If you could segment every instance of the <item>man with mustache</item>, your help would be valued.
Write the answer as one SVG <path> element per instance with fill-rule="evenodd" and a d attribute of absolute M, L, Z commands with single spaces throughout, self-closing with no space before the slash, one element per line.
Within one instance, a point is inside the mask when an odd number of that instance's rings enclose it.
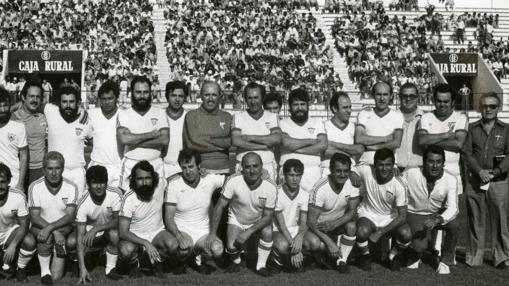
<path fill-rule="evenodd" d="M 63 277 L 64 272 L 65 260 L 67 253 L 66 248 L 66 239 L 72 231 L 72 225 L 75 220 L 75 215 L 78 196 L 78 188 L 76 184 L 62 176 L 65 169 L 65 159 L 61 153 L 54 151 L 50 151 L 44 156 L 43 166 L 45 175 L 35 181 L 29 186 L 28 195 L 28 202 L 31 225 L 30 231 L 37 239 L 37 246 L 38 258 L 41 269 L 41 283 L 44 285 L 52 285 L 54 280 L 58 280 Z"/>
<path fill-rule="evenodd" d="M 373 157 L 376 150 L 387 148 L 393 150 L 400 147 L 403 133 L 403 128 L 404 118 L 400 111 L 391 110 L 389 105 L 392 99 L 392 88 L 387 82 L 379 81 L 372 86 L 372 95 L 375 100 L 375 108 L 367 107 L 359 112 L 355 129 L 355 143 L 364 145 L 366 151 L 361 156 L 359 161 L 373 165 Z"/>
<path fill-rule="evenodd" d="M 117 122 L 117 118 L 119 111 L 117 103 L 120 92 L 118 84 L 112 81 L 105 81 L 100 87 L 98 91 L 98 96 L 100 108 L 90 109 L 88 112 L 90 122 L 92 129 L 93 143 L 93 147 L 88 168 L 98 165 L 103 166 L 108 170 L 108 186 L 118 187 L 119 183 L 120 169 L 121 161 L 118 148 L 116 134 Z"/>
<path fill-rule="evenodd" d="M 231 144 L 232 115 L 225 111 L 219 110 L 219 105 L 222 96 L 221 89 L 217 82 L 209 80 L 205 80 L 201 87 L 200 94 L 202 99 L 202 103 L 200 107 L 187 113 L 184 121 L 184 129 L 183 134 L 184 148 L 192 150 L 199 153 L 202 158 L 202 169 L 215 174 L 230 174 L 229 151 Z"/>
<path fill-rule="evenodd" d="M 234 115 L 232 135 L 232 145 L 237 147 L 237 171 L 241 168 L 240 163 L 244 154 L 249 151 L 253 151 L 261 156 L 265 170 L 267 170 L 270 178 L 275 182 L 277 166 L 275 159 L 274 153 L 272 148 L 280 145 L 281 141 L 281 131 L 277 114 L 270 112 L 265 112 L 263 108 L 263 102 L 266 92 L 264 87 L 254 82 L 248 84 L 244 89 L 244 98 L 247 106 L 247 110 L 243 112 Z"/>
<path fill-rule="evenodd" d="M 11 171 L 12 177 L 10 184 L 11 187 L 15 187 L 19 190 L 24 190 L 24 185 L 28 162 L 28 148 L 26 131 L 23 123 L 11 119 L 11 113 L 10 109 L 11 105 L 10 96 L 6 89 L 0 88 L 0 161 L 7 165 Z"/>
<path fill-rule="evenodd" d="M 20 93 L 22 101 L 22 104 L 19 109 L 12 113 L 13 119 L 24 123 L 27 135 L 29 155 L 28 169 L 25 181 L 25 189 L 34 181 L 44 175 L 44 172 L 42 166 L 43 162 L 43 158 L 47 148 L 46 143 L 48 125 L 47 127 L 46 117 L 40 111 L 43 99 L 43 88 L 39 82 L 35 80 L 28 80 L 24 86 Z"/>
<path fill-rule="evenodd" d="M 86 173 L 87 192 L 80 200 L 78 204 L 76 218 L 76 226 L 73 232 L 67 239 L 67 244 L 70 250 L 77 251 L 76 257 L 77 261 L 74 271 L 79 270 L 79 273 L 73 273 L 79 276 L 78 284 L 90 282 L 91 278 L 85 264 L 85 257 L 86 251 L 90 248 L 105 248 L 106 258 L 105 273 L 107 278 L 113 280 L 120 280 L 121 276 L 116 271 L 116 265 L 118 257 L 118 244 L 119 240 L 118 229 L 118 216 L 122 195 L 120 190 L 112 186 L 108 185 L 108 174 L 107 170 L 104 166 L 96 165 L 89 168 Z"/>
<path fill-rule="evenodd" d="M 121 165 L 120 187 L 126 191 L 129 187 L 129 175 L 134 165 L 141 160 L 147 160 L 154 167 L 160 178 L 164 178 L 164 165 L 162 159 L 165 155 L 162 151 L 165 151 L 169 143 L 169 130 L 167 118 L 163 110 L 151 105 L 152 100 L 151 91 L 151 82 L 146 76 L 135 76 L 131 82 L 131 107 L 126 110 L 121 110 L 118 115 L 117 130 L 117 144 L 122 153 L 123 157 Z"/>
<path fill-rule="evenodd" d="M 304 165 L 304 171 L 301 181 L 301 189 L 309 193 L 315 182 L 321 177 L 320 160 L 320 154 L 327 149 L 327 136 L 325 132 L 323 122 L 318 118 L 309 118 L 309 94 L 303 89 L 295 89 L 290 92 L 289 97 L 290 118 L 286 118 L 279 123 L 283 134 L 282 140 L 280 166 L 283 166 L 285 161 L 292 158 L 300 160 Z"/>
<path fill-rule="evenodd" d="M 205 244 L 209 249 L 217 239 L 217 232 L 224 209 L 228 208 L 227 239 L 226 251 L 231 262 L 226 272 L 232 273 L 240 271 L 240 264 L 241 260 L 240 255 L 242 248 L 246 241 L 258 232 L 260 236 L 258 247 L 258 259 L 256 265 L 256 273 L 262 276 L 271 276 L 271 272 L 265 266 L 273 244 L 272 237 L 272 223 L 277 194 L 276 187 L 273 182 L 262 177 L 263 164 L 259 155 L 253 152 L 247 152 L 242 159 L 242 173 L 230 177 L 225 184 L 220 197 L 213 211 L 210 232 L 206 240 Z"/>
<path fill-rule="evenodd" d="M 367 164 L 359 164 L 353 171 L 357 173 L 361 178 L 365 189 L 365 193 L 358 209 L 357 231 L 356 235 L 357 245 L 361 255 L 359 259 L 360 268 L 366 271 L 371 271 L 371 261 L 369 249 L 368 240 L 375 243 L 384 235 L 390 235 L 394 237 L 393 242 L 393 246 L 388 256 L 390 269 L 394 271 L 399 271 L 400 267 L 400 254 L 410 245 L 410 241 L 412 237 L 410 228 L 405 224 L 407 211 L 407 199 L 406 186 L 403 182 L 400 177 L 394 176 L 394 166 L 395 162 L 394 153 L 391 149 L 384 148 L 376 151 L 374 155 L 374 166 Z"/>
<path fill-rule="evenodd" d="M 157 277 L 164 277 L 162 270 L 162 265 L 163 259 L 173 254 L 177 253 L 178 243 L 171 233 L 165 230 L 163 219 L 164 187 L 164 179 L 159 177 L 159 175 L 148 161 L 142 160 L 134 165 L 129 176 L 129 185 L 130 189 L 123 198 L 121 204 L 118 228 L 120 240 L 118 248 L 119 250 L 120 258 L 129 264 L 130 274 L 131 278 L 138 278 L 143 276 L 138 259 L 138 252 L 139 248 L 143 248 L 147 253 L 153 268 L 154 272 Z"/>
<path fill-rule="evenodd" d="M 412 239 L 411 246 L 408 257 L 408 268 L 415 269 L 419 267 L 421 255 L 428 249 L 428 244 L 431 239 L 433 229 L 441 229 L 445 231 L 444 248 L 442 252 L 442 256 L 436 271 L 440 274 L 450 274 L 449 266 L 454 264 L 454 254 L 459 234 L 459 223 L 456 219 L 458 212 L 458 199 L 456 193 L 457 184 L 454 176 L 444 170 L 445 156 L 443 148 L 435 145 L 431 145 L 424 151 L 423 158 L 423 164 L 422 168 L 416 167 L 405 170 L 402 176 L 406 179 L 408 187 L 408 206 L 407 223 L 412 231 Z"/>
<path fill-rule="evenodd" d="M 9 184 L 12 177 L 10 170 L 5 164 L 0 163 L 0 247 L 3 251 L 3 266 L 10 266 L 14 264 L 17 251 L 18 255 L 16 263 L 16 270 L 15 275 L 18 282 L 28 282 L 25 268 L 35 252 L 36 244 L 34 236 L 28 232 L 29 224 L 27 202 L 25 194 L 20 190 L 14 188 L 10 188 Z"/>
<path fill-rule="evenodd" d="M 68 85 L 64 85 L 57 90 L 56 97 L 58 106 L 51 104 L 46 104 L 44 108 L 44 113 L 48 123 L 48 151 L 56 151 L 61 153 L 65 159 L 65 168 L 62 175 L 77 185 L 79 198 L 84 193 L 85 187 L 85 165 L 84 150 L 86 138 L 90 136 L 91 132 L 91 125 L 88 121 L 82 125 L 79 118 L 78 109 L 81 102 L 81 97 L 78 91 L 74 88 Z"/>

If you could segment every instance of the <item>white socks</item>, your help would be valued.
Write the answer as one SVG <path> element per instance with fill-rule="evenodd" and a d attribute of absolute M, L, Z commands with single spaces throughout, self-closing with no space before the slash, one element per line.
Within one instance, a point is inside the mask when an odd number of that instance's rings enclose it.
<path fill-rule="evenodd" d="M 26 266 L 33 256 L 36 250 L 28 251 L 21 248 L 19 252 L 19 254 L 17 262 L 17 267 L 20 268 L 26 268 Z"/>
<path fill-rule="evenodd" d="M 350 253 L 354 245 L 356 240 L 356 236 L 351 236 L 343 235 L 339 237 L 338 238 L 338 246 L 340 247 L 341 253 L 341 257 L 337 260 L 337 264 L 339 264 L 339 262 L 344 262 L 346 263 Z"/>
<path fill-rule="evenodd" d="M 267 260 L 269 256 L 273 243 L 272 241 L 268 242 L 266 242 L 261 239 L 259 240 L 258 251 L 258 257 L 257 261 L 256 270 L 258 270 L 265 267 L 266 265 Z"/>
<path fill-rule="evenodd" d="M 118 257 L 118 255 L 117 254 L 113 254 L 107 251 L 106 252 L 106 262 L 105 273 L 108 274 L 112 271 L 111 270 L 115 268 L 117 263 Z"/>
<path fill-rule="evenodd" d="M 41 273 L 41 277 L 45 276 L 46 275 L 51 275 L 50 267 L 51 255 L 46 257 L 44 257 L 40 255 L 38 255 L 39 264 L 40 264 Z"/>

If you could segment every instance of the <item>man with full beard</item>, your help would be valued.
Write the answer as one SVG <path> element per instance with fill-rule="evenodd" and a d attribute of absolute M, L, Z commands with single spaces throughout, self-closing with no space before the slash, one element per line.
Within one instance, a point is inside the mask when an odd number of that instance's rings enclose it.
<path fill-rule="evenodd" d="M 65 168 L 62 175 L 77 185 L 79 198 L 85 190 L 85 160 L 84 155 L 85 139 L 91 134 L 91 126 L 89 122 L 81 123 L 79 118 L 78 109 L 81 102 L 81 98 L 78 90 L 68 85 L 64 85 L 58 89 L 56 94 L 58 107 L 52 104 L 45 104 L 44 111 L 48 125 L 48 151 L 56 151 L 62 154 L 65 160 Z"/>
<path fill-rule="evenodd" d="M 138 250 L 141 246 L 147 253 L 154 270 L 156 276 L 163 277 L 161 259 L 170 255 L 176 253 L 179 244 L 165 228 L 163 220 L 164 184 L 164 179 L 160 178 L 152 165 L 148 161 L 144 160 L 135 164 L 132 169 L 129 178 L 129 183 L 130 191 L 123 197 L 120 208 L 118 229 L 120 238 L 119 247 L 120 258 L 129 263 L 130 273 L 130 277 L 137 278 L 142 276 L 139 265 L 138 256 Z"/>
<path fill-rule="evenodd" d="M 167 118 L 163 109 L 158 108 L 151 106 L 151 83 L 149 79 L 144 76 L 135 76 L 131 82 L 131 108 L 119 112 L 117 126 L 117 141 L 118 147 L 123 156 L 121 167 L 120 183 L 120 187 L 125 190 L 129 188 L 129 175 L 134 165 L 142 160 L 147 160 L 154 167 L 160 178 L 164 178 L 164 166 L 162 158 L 166 155 L 161 152 L 166 149 L 169 143 L 169 130 Z"/>
<path fill-rule="evenodd" d="M 285 119 L 280 122 L 280 127 L 283 133 L 281 151 L 280 166 L 283 166 L 286 160 L 292 158 L 300 160 L 304 165 L 304 171 L 301 181 L 301 188 L 309 194 L 315 182 L 321 177 L 320 161 L 320 154 L 326 150 L 327 146 L 327 138 L 322 121 L 317 118 L 309 118 L 309 95 L 304 89 L 295 89 L 290 92 L 289 98 L 290 118 Z"/>
<path fill-rule="evenodd" d="M 24 190 L 24 182 L 27 169 L 28 159 L 28 152 L 26 132 L 24 124 L 10 119 L 11 117 L 10 105 L 11 105 L 9 93 L 4 89 L 0 87 L 0 161 L 7 165 L 11 171 L 12 179 L 10 182 L 10 186 L 15 187 L 19 190 Z"/>

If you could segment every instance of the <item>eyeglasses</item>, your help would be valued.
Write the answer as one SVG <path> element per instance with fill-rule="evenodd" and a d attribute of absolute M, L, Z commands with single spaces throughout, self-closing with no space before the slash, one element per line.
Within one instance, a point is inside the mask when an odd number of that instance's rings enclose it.
<path fill-rule="evenodd" d="M 404 94 L 406 95 L 401 95 L 401 98 L 404 99 L 408 99 L 413 100 L 411 99 L 416 99 L 419 97 L 415 94 Z"/>
<path fill-rule="evenodd" d="M 497 109 L 498 107 L 498 105 L 494 104 L 490 104 L 488 105 L 481 105 L 481 108 L 485 110 L 490 109 Z"/>

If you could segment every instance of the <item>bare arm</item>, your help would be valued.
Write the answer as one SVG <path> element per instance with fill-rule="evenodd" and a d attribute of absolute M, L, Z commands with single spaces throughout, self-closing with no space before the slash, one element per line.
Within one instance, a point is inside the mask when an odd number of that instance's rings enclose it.
<path fill-rule="evenodd" d="M 303 154 L 313 155 L 320 154 L 324 151 L 326 150 L 328 142 L 327 141 L 327 135 L 325 134 L 319 134 L 317 137 L 317 142 L 313 145 L 302 148 L 295 150 L 296 153 Z"/>
<path fill-rule="evenodd" d="M 133 243 L 139 245 L 143 245 L 150 244 L 152 243 L 148 241 L 139 237 L 133 233 L 129 231 L 130 226 L 131 222 L 131 218 L 123 216 L 119 216 L 119 222 L 118 226 L 119 234 L 120 239 L 129 241 Z"/>
<path fill-rule="evenodd" d="M 246 150 L 268 150 L 267 146 L 262 144 L 253 142 L 249 140 L 248 141 L 247 135 L 242 135 L 240 130 L 236 129 L 233 129 L 231 133 L 231 137 L 232 145 Z"/>
<path fill-rule="evenodd" d="M 330 158 L 333 154 L 340 152 L 338 153 L 345 153 L 352 157 L 356 157 L 361 155 L 364 153 L 365 149 L 363 145 L 361 144 L 346 144 L 330 141 L 328 141 L 327 150 L 326 148 L 325 155 Z"/>
<path fill-rule="evenodd" d="M 84 255 L 85 257 L 85 245 L 83 239 L 86 232 L 86 223 L 77 223 L 76 228 L 77 226 L 77 236 L 76 240 L 77 256 L 80 272 L 86 270 Z"/>
<path fill-rule="evenodd" d="M 163 129 L 159 129 L 159 133 L 157 137 L 147 140 L 143 142 L 138 145 L 135 145 L 138 147 L 156 149 L 163 149 L 167 147 L 169 143 L 169 128 L 161 128 Z"/>
<path fill-rule="evenodd" d="M 367 135 L 364 127 L 359 125 L 358 124 L 355 128 L 355 133 L 354 137 L 356 145 L 357 144 L 361 144 L 365 146 L 367 146 L 379 144 L 390 140 L 393 138 L 391 134 L 387 136 L 373 136 Z"/>
<path fill-rule="evenodd" d="M 272 209 L 264 208 L 262 216 L 262 218 L 258 220 L 255 224 L 245 231 L 245 232 L 249 233 L 249 237 L 250 236 L 268 225 L 272 222 L 274 214 L 274 209 Z"/>
<path fill-rule="evenodd" d="M 448 151 L 455 152 L 461 151 L 466 140 L 467 134 L 466 130 L 458 130 L 454 132 L 451 131 L 446 133 L 434 134 L 429 134 L 424 130 L 419 130 L 419 145 L 423 146 L 435 144 L 443 148 Z M 443 137 L 442 141 L 437 139 Z"/>
<path fill-rule="evenodd" d="M 42 229 L 46 227 L 49 223 L 43 219 L 40 215 L 41 210 L 37 207 L 31 207 L 29 210 L 29 212 L 31 224 L 37 228 Z"/>
<path fill-rule="evenodd" d="M 29 219 L 28 215 L 21 217 L 17 217 L 17 221 L 19 225 L 18 229 L 21 230 L 14 233 L 16 233 L 11 242 L 9 245 L 10 248 L 11 246 L 16 248 L 20 245 L 28 231 L 29 227 Z"/>
<path fill-rule="evenodd" d="M 19 179 L 17 183 L 16 187 L 21 190 L 24 190 L 24 186 L 25 178 L 27 173 L 28 165 L 28 146 L 25 146 L 19 150 Z"/>
<path fill-rule="evenodd" d="M 176 237 L 181 235 L 181 233 L 176 224 L 175 221 L 176 205 L 172 203 L 165 203 L 164 208 L 165 211 L 164 222 L 166 229 Z"/>
<path fill-rule="evenodd" d="M 322 211 L 319 207 L 310 204 L 308 207 L 307 222 L 307 226 L 311 232 L 318 236 L 321 241 L 329 248 L 330 244 L 335 246 L 336 244 L 328 235 L 318 229 L 317 221 Z"/>
<path fill-rule="evenodd" d="M 121 126 L 120 125 L 117 129 L 117 140 L 121 145 L 126 146 L 137 146 L 142 143 L 149 140 L 158 138 L 159 136 L 159 131 L 157 130 L 152 131 L 144 133 L 141 133 L 137 134 L 131 133 L 129 129 Z"/>
<path fill-rule="evenodd" d="M 217 234 L 217 230 L 224 210 L 228 205 L 229 204 L 229 200 L 222 195 L 221 195 L 216 205 L 212 214 L 212 218 L 210 224 L 210 234 L 215 235 Z"/>
<path fill-rule="evenodd" d="M 242 137 L 246 140 L 254 143 L 261 144 L 268 147 L 271 147 L 280 145 L 282 140 L 282 134 L 280 129 L 278 128 L 273 128 L 270 134 L 268 135 L 243 135 Z"/>
<path fill-rule="evenodd" d="M 47 226 L 52 232 L 57 230 L 65 226 L 70 225 L 75 221 L 76 213 L 76 205 L 72 204 L 73 205 L 67 205 L 65 212 L 66 213 L 63 217 L 56 221 L 48 224 Z"/>
<path fill-rule="evenodd" d="M 382 236 L 383 235 L 384 235 L 390 231 L 400 226 L 406 222 L 407 208 L 407 206 L 398 206 L 397 209 L 398 216 L 393 220 L 386 226 L 379 230 Z"/>
<path fill-rule="evenodd" d="M 283 133 L 282 138 L 282 146 L 286 149 L 291 152 L 293 152 L 299 149 L 310 146 L 317 143 L 318 139 L 297 139 L 293 138 L 288 135 Z"/>
<path fill-rule="evenodd" d="M 101 224 L 93 227 L 90 231 L 99 232 L 100 232 L 118 228 L 119 216 L 119 212 L 117 211 L 112 213 L 112 219 L 104 224 Z"/>
<path fill-rule="evenodd" d="M 278 227 L 279 232 L 282 234 L 289 243 L 292 242 L 293 239 L 287 227 L 282 211 L 276 211 L 275 214 L 275 220 Z"/>
<path fill-rule="evenodd" d="M 388 141 L 382 143 L 369 146 L 365 148 L 369 151 L 374 151 L 385 148 L 391 149 L 393 150 L 400 147 L 403 134 L 403 130 L 397 129 L 399 130 L 395 130 L 392 134 L 392 139 Z"/>

